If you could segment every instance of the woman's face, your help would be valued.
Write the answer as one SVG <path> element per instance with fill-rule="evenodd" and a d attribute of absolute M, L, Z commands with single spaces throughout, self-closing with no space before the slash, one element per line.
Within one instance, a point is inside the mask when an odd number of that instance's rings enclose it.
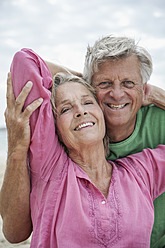
<path fill-rule="evenodd" d="M 58 132 L 59 137 L 68 149 L 69 150 L 81 148 L 83 146 L 88 146 L 94 144 L 95 142 L 102 141 L 105 134 L 105 127 L 103 113 L 95 99 L 92 93 L 83 85 L 79 83 L 75 82 L 67 82 L 57 87 L 55 103 L 57 111 L 56 118 L 56 124 Z"/>

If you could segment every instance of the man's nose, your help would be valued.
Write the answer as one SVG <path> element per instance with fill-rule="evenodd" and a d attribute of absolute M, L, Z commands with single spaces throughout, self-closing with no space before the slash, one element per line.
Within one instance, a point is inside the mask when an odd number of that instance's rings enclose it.
<path fill-rule="evenodd" d="M 114 85 L 111 89 L 109 93 L 110 93 L 110 96 L 114 98 L 116 100 L 120 100 L 124 95 L 124 91 L 121 85 Z"/>

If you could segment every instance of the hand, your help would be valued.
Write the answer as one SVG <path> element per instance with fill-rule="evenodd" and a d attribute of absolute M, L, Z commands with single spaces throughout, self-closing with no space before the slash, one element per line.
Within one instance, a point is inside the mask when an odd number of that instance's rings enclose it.
<path fill-rule="evenodd" d="M 41 98 L 40 98 L 36 100 L 26 107 L 24 111 L 22 111 L 23 107 L 23 106 L 28 95 L 32 88 L 33 83 L 29 81 L 24 87 L 17 98 L 15 100 L 15 97 L 13 91 L 12 80 L 11 73 L 8 74 L 7 83 L 7 107 L 5 111 L 5 118 L 8 136 L 8 156 L 13 153 L 16 152 L 21 154 L 21 153 L 25 154 L 28 150 L 30 142 L 30 128 L 29 123 L 30 117 L 35 110 L 42 104 L 43 99 Z"/>
<path fill-rule="evenodd" d="M 153 103 L 152 100 L 152 96 L 151 98 L 152 94 L 152 90 L 154 86 L 150 85 L 151 84 L 146 84 L 145 88 L 145 92 L 144 93 L 142 105 L 145 106 L 149 105 Z"/>

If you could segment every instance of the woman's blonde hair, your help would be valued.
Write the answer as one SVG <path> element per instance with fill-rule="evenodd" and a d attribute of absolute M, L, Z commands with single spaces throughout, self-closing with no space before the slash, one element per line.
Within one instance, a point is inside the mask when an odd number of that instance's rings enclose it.
<path fill-rule="evenodd" d="M 96 94 L 94 88 L 89 84 L 82 78 L 67 72 L 66 73 L 62 72 L 58 73 L 54 76 L 53 81 L 52 89 L 51 100 L 52 108 L 54 116 L 55 118 L 56 113 L 55 98 L 56 93 L 56 89 L 62 84 L 68 82 L 76 82 L 81 84 L 85 86 L 92 94 L 96 100 L 97 102 Z"/>

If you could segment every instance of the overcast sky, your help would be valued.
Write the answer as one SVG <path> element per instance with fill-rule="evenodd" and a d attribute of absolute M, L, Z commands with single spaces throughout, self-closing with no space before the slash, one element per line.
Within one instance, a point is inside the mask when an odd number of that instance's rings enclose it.
<path fill-rule="evenodd" d="M 42 57 L 47 60 L 55 62 L 78 71 L 82 71 L 87 44 L 92 45 L 96 39 L 109 34 L 129 36 L 140 42 L 139 44 L 147 48 L 152 56 L 154 65 L 154 71 L 150 82 L 165 89 L 165 0 L 140 0 L 136 1 L 130 0 L 42 0 L 1 0 L 0 3 L 0 102 L 0 128 L 5 125 L 3 114 L 6 104 L 6 79 L 12 58 L 15 52 L 24 47 L 32 48 Z"/>

